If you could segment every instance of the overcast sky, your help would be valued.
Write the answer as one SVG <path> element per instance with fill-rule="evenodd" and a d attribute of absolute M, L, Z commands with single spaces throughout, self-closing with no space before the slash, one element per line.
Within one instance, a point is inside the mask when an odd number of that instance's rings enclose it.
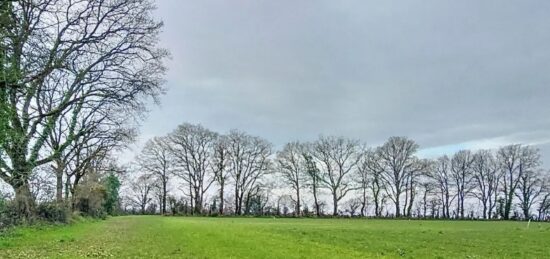
<path fill-rule="evenodd" d="M 550 161 L 550 1 L 444 1 L 440 0 L 428 1 L 258 1 L 208 1 L 157 0 L 158 9 L 155 13 L 165 24 L 160 44 L 171 51 L 172 59 L 168 61 L 167 90 L 160 107 L 150 106 L 151 112 L 141 129 L 141 142 L 152 136 L 166 134 L 182 122 L 199 123 L 220 133 L 235 128 L 266 138 L 278 146 L 292 140 L 312 140 L 321 135 L 340 135 L 360 139 L 375 146 L 394 135 L 410 137 L 421 144 L 421 156 L 433 156 L 465 148 L 491 148 L 511 143 L 537 144 L 541 149 L 547 166 Z"/>

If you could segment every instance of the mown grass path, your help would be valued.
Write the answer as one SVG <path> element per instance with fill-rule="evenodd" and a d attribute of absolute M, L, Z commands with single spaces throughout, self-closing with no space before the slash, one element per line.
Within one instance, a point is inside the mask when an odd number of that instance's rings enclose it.
<path fill-rule="evenodd" d="M 164 217 L 156 216 L 128 216 L 110 218 L 104 221 L 78 223 L 68 226 L 56 226 L 39 229 L 33 228 L 20 229 L 0 237 L 0 258 L 224 258 L 550 258 L 550 223 L 532 223 L 528 229 L 524 222 L 421 221 L 391 220 L 326 219 L 223 218 Z"/>

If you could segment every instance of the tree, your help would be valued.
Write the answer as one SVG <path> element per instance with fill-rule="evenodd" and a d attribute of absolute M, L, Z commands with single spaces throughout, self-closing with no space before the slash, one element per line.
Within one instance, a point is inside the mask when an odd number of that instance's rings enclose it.
<path fill-rule="evenodd" d="M 496 205 L 496 201 L 499 179 L 499 172 L 495 158 L 489 150 L 479 150 L 474 154 L 472 166 L 474 190 L 472 193 L 482 204 L 483 208 L 483 218 L 487 219 L 492 217 L 493 213 L 492 213 Z"/>
<path fill-rule="evenodd" d="M 304 160 L 305 166 L 305 171 L 307 176 L 306 185 L 310 187 L 314 200 L 314 204 L 316 216 L 319 217 L 321 216 L 321 204 L 319 201 L 319 191 L 322 185 L 320 172 L 316 165 L 312 156 L 308 152 L 304 150 L 302 156 Z"/>
<path fill-rule="evenodd" d="M 451 160 L 451 176 L 454 181 L 457 192 L 457 213 L 459 214 L 460 218 L 464 218 L 464 202 L 466 197 L 470 192 L 471 188 L 472 174 L 472 170 L 473 156 L 469 150 L 461 150 L 454 155 Z"/>
<path fill-rule="evenodd" d="M 140 209 L 140 214 L 146 214 L 147 209 L 149 204 L 152 200 L 151 193 L 155 186 L 154 180 L 151 174 L 143 174 L 134 179 L 130 184 L 130 194 L 129 199 L 132 204 Z"/>
<path fill-rule="evenodd" d="M 219 136 L 217 140 L 215 141 L 211 165 L 215 180 L 218 184 L 220 186 L 219 191 L 219 197 L 220 201 L 219 208 L 219 214 L 222 215 L 224 214 L 224 206 L 225 202 L 224 195 L 224 190 L 226 185 L 229 178 L 229 174 L 228 170 L 230 154 L 228 148 L 228 141 L 226 136 Z"/>
<path fill-rule="evenodd" d="M 385 193 L 385 186 L 383 180 L 384 167 L 381 163 L 381 159 L 378 152 L 375 150 L 370 150 L 365 153 L 365 160 L 363 163 L 364 169 L 362 170 L 367 170 L 367 179 L 368 187 L 373 196 L 373 199 L 375 207 L 375 217 L 381 217 L 385 201 L 387 197 Z"/>
<path fill-rule="evenodd" d="M 272 152 L 271 144 L 265 140 L 233 129 L 228 135 L 228 145 L 230 157 L 229 161 L 230 167 L 230 175 L 234 184 L 235 214 L 240 216 L 243 212 L 242 204 L 243 206 L 244 197 L 258 184 L 261 179 L 268 171 L 270 164 L 269 156 Z"/>
<path fill-rule="evenodd" d="M 349 192 L 356 189 L 351 178 L 355 172 L 357 164 L 360 158 L 360 146 L 359 141 L 345 138 L 332 136 L 330 137 L 320 137 L 317 141 L 313 143 L 312 153 L 318 162 L 321 169 L 321 180 L 330 191 L 332 195 L 333 205 L 333 215 L 338 216 L 338 202 Z"/>
<path fill-rule="evenodd" d="M 499 167 L 502 172 L 502 178 L 501 176 L 503 197 L 502 217 L 507 220 L 510 219 L 510 213 L 512 209 L 514 196 L 520 182 L 523 174 L 528 171 L 533 170 L 540 165 L 540 157 L 538 149 L 533 148 L 529 146 L 524 146 L 518 144 L 514 145 L 510 145 L 503 147 L 498 150 L 498 159 Z"/>
<path fill-rule="evenodd" d="M 453 188 L 453 184 L 451 180 L 451 172 L 450 174 L 451 161 L 447 155 L 440 157 L 434 162 L 434 164 L 432 172 L 430 176 L 435 182 L 439 190 L 439 193 L 442 206 L 442 213 L 444 218 L 450 218 L 450 205 L 454 199 L 455 196 L 451 197 L 451 189 Z"/>
<path fill-rule="evenodd" d="M 211 167 L 211 159 L 215 142 L 217 138 L 217 134 L 207 129 L 200 125 L 194 125 L 185 123 L 177 127 L 175 131 L 171 133 L 169 137 L 170 145 L 170 150 L 178 167 L 177 175 L 187 183 L 189 187 L 194 210 L 193 212 L 197 214 L 202 213 L 204 199 L 204 195 L 215 180 L 210 171 Z"/>
<path fill-rule="evenodd" d="M 157 180 L 160 193 L 160 204 L 161 214 L 166 214 L 168 187 L 168 183 L 173 173 L 174 162 L 169 150 L 166 138 L 156 137 L 147 142 L 137 158 L 139 168 L 147 173 L 152 174 Z"/>
<path fill-rule="evenodd" d="M 520 175 L 518 187 L 515 194 L 519 201 L 519 204 L 522 211 L 524 219 L 531 219 L 531 208 L 534 204 L 539 196 L 543 194 L 544 188 L 544 172 L 541 170 L 532 169 L 525 171 Z"/>
<path fill-rule="evenodd" d="M 119 191 L 121 184 L 118 177 L 113 173 L 111 172 L 106 178 L 104 181 L 105 191 L 106 189 L 106 195 L 105 200 L 103 204 L 105 210 L 108 215 L 115 215 L 119 204 Z"/>
<path fill-rule="evenodd" d="M 148 0 L 124 1 L 81 1 L 17 0 L 2 4 L 3 18 L 9 18 L 2 30 L 2 79 L 0 90 L 0 105 L 4 138 L 1 142 L 0 155 L 0 178 L 15 188 L 17 208 L 21 216 L 31 218 L 34 214 L 34 202 L 29 192 L 28 178 L 34 168 L 51 162 L 77 138 L 79 133 L 71 126 L 64 142 L 56 150 L 47 150 L 45 143 L 59 118 L 68 110 L 78 115 L 82 107 L 94 107 L 108 102 L 129 112 L 143 111 L 144 97 L 155 96 L 162 92 L 161 86 L 164 69 L 162 63 L 168 52 L 157 47 L 158 35 L 162 24 L 151 18 L 153 4 Z M 79 116 L 73 116 L 68 125 L 73 125 L 79 120 Z"/>
<path fill-rule="evenodd" d="M 422 159 L 417 159 L 416 157 L 412 159 L 411 165 L 405 168 L 406 173 L 405 184 L 406 188 L 405 189 L 405 202 L 403 208 L 403 215 L 408 217 L 412 217 L 412 208 L 414 204 L 414 201 L 416 197 L 418 181 L 421 176 L 427 175 L 431 164 L 428 160 Z"/>
<path fill-rule="evenodd" d="M 290 188 L 295 192 L 296 196 L 296 205 L 295 212 L 296 216 L 301 216 L 301 205 L 300 192 L 306 176 L 304 171 L 305 167 L 305 163 L 303 160 L 303 145 L 298 142 L 292 142 L 286 144 L 281 151 L 277 153 L 276 162 L 277 167 L 279 172 L 286 184 L 290 185 Z"/>
<path fill-rule="evenodd" d="M 414 156 L 419 146 L 412 140 L 402 137 L 391 137 L 387 142 L 377 149 L 377 152 L 380 157 L 382 166 L 384 170 L 382 176 L 382 178 L 386 186 L 385 189 L 390 199 L 394 202 L 395 208 L 395 213 L 396 217 L 401 217 L 400 208 L 401 210 L 400 202 L 401 196 L 407 187 L 406 182 L 408 175 L 407 170 L 414 165 Z"/>

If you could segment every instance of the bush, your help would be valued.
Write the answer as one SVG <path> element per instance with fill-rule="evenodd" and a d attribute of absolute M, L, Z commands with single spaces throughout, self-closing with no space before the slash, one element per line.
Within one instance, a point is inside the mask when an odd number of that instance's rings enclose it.
<path fill-rule="evenodd" d="M 50 222 L 64 223 L 68 223 L 70 218 L 70 212 L 65 204 L 59 204 L 55 202 L 45 202 L 38 205 L 37 210 L 37 214 L 40 219 Z"/>

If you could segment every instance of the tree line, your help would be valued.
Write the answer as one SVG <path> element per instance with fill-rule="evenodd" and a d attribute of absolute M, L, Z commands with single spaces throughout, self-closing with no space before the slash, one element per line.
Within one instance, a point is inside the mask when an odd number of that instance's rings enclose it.
<path fill-rule="evenodd" d="M 378 147 L 369 147 L 359 140 L 342 137 L 322 136 L 311 142 L 289 142 L 278 151 L 266 140 L 235 129 L 226 134 L 219 134 L 199 125 L 183 123 L 167 136 L 153 138 L 147 142 L 136 160 L 131 187 L 126 195 L 125 210 L 137 213 L 187 214 L 234 215 L 244 215 L 341 216 L 431 218 L 533 219 L 547 220 L 550 212 L 550 173 L 543 169 L 539 150 L 532 146 L 517 144 L 504 146 L 494 150 L 461 150 L 450 156 L 445 155 L 435 159 L 423 159 L 418 157 L 418 143 L 405 137 L 392 137 Z M 177 190 L 170 194 L 169 184 Z M 329 205 L 332 211 L 325 210 Z M 178 199 L 176 193 L 182 194 Z"/>
<path fill-rule="evenodd" d="M 124 170 L 116 164 L 113 154 L 135 140 L 137 123 L 141 120 L 146 103 L 163 93 L 162 86 L 164 70 L 163 61 L 168 53 L 158 46 L 158 37 L 162 24 L 152 17 L 153 3 L 148 0 L 116 1 L 22 0 L 13 0 L 0 2 L 0 182 L 12 188 L 13 192 L 3 191 L 0 200 L 0 219 L 31 221 L 42 215 L 63 214 L 78 210 L 94 214 L 111 213 L 117 202 L 118 175 Z"/>

